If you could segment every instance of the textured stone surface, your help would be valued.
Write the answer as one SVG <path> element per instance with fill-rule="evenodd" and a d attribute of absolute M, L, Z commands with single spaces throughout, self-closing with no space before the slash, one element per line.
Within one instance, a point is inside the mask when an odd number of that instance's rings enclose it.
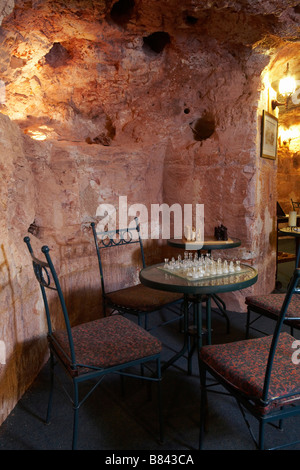
<path fill-rule="evenodd" d="M 243 240 L 240 248 L 226 252 L 226 256 L 238 258 L 256 266 L 259 271 L 259 282 L 250 290 L 224 295 L 229 308 L 245 311 L 244 296 L 250 292 L 268 292 L 273 289 L 275 278 L 275 216 L 277 163 L 260 157 L 260 129 L 262 109 L 269 109 L 269 83 L 278 82 L 286 56 L 294 70 L 298 70 L 299 5 L 293 0 L 185 1 L 138 0 L 126 3 L 100 0 L 46 1 L 1 0 L 0 5 L 0 86 L 5 85 L 5 99 L 0 100 L 0 144 L 1 244 L 0 337 L 7 345 L 7 362 L 0 370 L 0 386 L 1 423 L 33 378 L 45 359 L 45 321 L 39 292 L 33 281 L 30 261 L 22 240 L 29 230 L 36 249 L 47 243 L 53 252 L 67 297 L 73 323 L 95 318 L 101 314 L 98 268 L 88 224 L 97 218 L 97 209 L 101 202 L 118 206 L 119 196 L 126 196 L 128 204 L 144 204 L 150 214 L 151 204 L 204 204 L 206 234 L 212 234 L 214 227 L 222 223 L 228 227 L 229 235 Z M 111 263 L 108 287 L 112 289 L 127 282 L 138 280 L 138 267 L 135 257 L 121 255 Z M 179 254 L 160 240 L 147 240 L 146 250 L 149 263 L 162 259 L 165 252 Z M 129 278 L 124 280 L 116 265 L 131 265 Z M 299 177 L 299 162 L 296 151 L 289 170 Z M 287 173 L 284 186 L 290 188 Z M 297 109 L 292 112 L 298 122 Z M 279 166 L 282 175 L 286 168 Z M 289 119 L 282 113 L 280 119 Z"/>

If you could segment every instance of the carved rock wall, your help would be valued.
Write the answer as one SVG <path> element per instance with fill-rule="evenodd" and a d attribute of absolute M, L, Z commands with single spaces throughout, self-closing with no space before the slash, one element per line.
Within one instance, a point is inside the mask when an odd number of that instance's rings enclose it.
<path fill-rule="evenodd" d="M 1 278 L 0 301 L 1 307 L 0 322 L 1 340 L 6 346 L 1 358 L 0 371 L 0 421 L 2 422 L 24 392 L 43 363 L 45 356 L 44 318 L 41 314 L 41 302 L 38 296 L 38 291 L 32 283 L 32 269 L 24 257 L 24 251 L 22 246 L 22 239 L 28 228 L 27 221 L 33 217 L 35 204 L 34 179 L 29 163 L 24 153 L 24 139 L 22 133 L 16 124 L 12 123 L 9 118 L 0 114 L 0 164 L 1 192 L 1 229 L 0 262 Z"/>
<path fill-rule="evenodd" d="M 288 214 L 292 210 L 291 199 L 295 201 L 299 201 L 300 195 L 300 155 L 299 150 L 295 152 L 286 147 L 284 147 L 279 149 L 279 160 L 277 177 L 278 185 L 278 199 L 284 211 Z"/>
<path fill-rule="evenodd" d="M 118 207 L 120 196 L 126 197 L 128 206 L 143 204 L 150 214 L 151 204 L 204 204 L 206 234 L 212 234 L 214 226 L 224 222 L 230 235 L 242 239 L 242 247 L 225 255 L 247 261 L 259 268 L 260 282 L 250 291 L 267 292 L 273 289 L 275 267 L 274 252 L 275 182 L 276 166 L 259 157 L 261 112 L 266 106 L 267 95 L 261 76 L 273 52 L 281 43 L 281 36 L 297 36 L 295 1 L 220 2 L 168 1 L 52 1 L 40 0 L 5 2 L 0 14 L 4 19 L 0 33 L 0 78 L 5 87 L 5 99 L 1 103 L 0 115 L 1 243 L 0 339 L 6 343 L 6 364 L 0 365 L 1 423 L 33 379 L 46 358 L 45 325 L 43 307 L 23 238 L 29 232 L 36 250 L 46 243 L 50 246 L 61 277 L 73 323 L 94 319 L 102 314 L 98 270 L 89 223 L 98 218 L 97 211 L 100 204 L 111 204 Z M 138 265 L 134 256 L 127 258 L 121 254 L 111 264 L 108 288 L 138 280 Z M 167 247 L 165 241 L 147 240 L 145 244 L 148 262 L 160 261 L 166 252 L 179 254 Z M 225 296 L 229 308 L 244 312 L 244 297 L 248 292 L 244 291 Z M 131 265 L 130 278 L 124 279 L 117 268 Z"/>

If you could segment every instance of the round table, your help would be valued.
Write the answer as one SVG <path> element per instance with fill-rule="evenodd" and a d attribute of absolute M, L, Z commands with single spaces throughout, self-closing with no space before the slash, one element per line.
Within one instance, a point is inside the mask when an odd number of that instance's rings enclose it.
<path fill-rule="evenodd" d="M 197 251 L 199 256 L 202 250 L 207 250 L 209 254 L 213 250 L 219 250 L 230 249 L 241 246 L 241 240 L 237 238 L 229 237 L 228 240 L 217 240 L 213 237 L 205 237 L 204 242 L 190 241 L 185 240 L 187 239 L 171 239 L 167 240 L 168 245 L 177 248 L 186 250 Z M 216 294 L 213 294 L 212 297 L 221 315 L 225 318 L 227 325 L 227 331 L 229 334 L 230 328 L 230 322 L 226 310 L 226 305 L 222 299 Z"/>
<path fill-rule="evenodd" d="M 298 268 L 300 267 L 299 265 L 300 257 L 300 227 L 285 227 L 278 230 L 282 233 L 286 235 L 294 236 L 296 239 L 296 258 L 295 267 Z"/>
<path fill-rule="evenodd" d="M 140 282 L 150 288 L 166 291 L 183 293 L 185 302 L 184 313 L 184 344 L 182 350 L 178 353 L 167 363 L 166 367 L 173 363 L 187 351 L 188 347 L 188 299 L 190 295 L 196 298 L 197 313 L 196 317 L 197 335 L 197 342 L 198 350 L 202 345 L 202 312 L 201 308 L 203 296 L 208 296 L 206 316 L 207 340 L 209 345 L 211 342 L 211 312 L 210 297 L 215 294 L 240 290 L 253 285 L 257 280 L 258 275 L 257 270 L 250 266 L 241 263 L 241 272 L 235 272 L 231 274 L 219 275 L 193 280 L 165 269 L 164 263 L 149 266 L 141 270 L 140 275 Z"/>
<path fill-rule="evenodd" d="M 188 241 L 185 239 L 171 239 L 167 240 L 168 245 L 186 250 L 195 250 L 199 251 L 204 250 L 208 250 L 209 253 L 212 250 L 221 250 L 233 248 L 237 247 L 241 245 L 241 240 L 237 238 L 230 237 L 227 241 L 217 240 L 212 237 L 210 238 L 206 238 L 203 242 L 192 241 Z"/>

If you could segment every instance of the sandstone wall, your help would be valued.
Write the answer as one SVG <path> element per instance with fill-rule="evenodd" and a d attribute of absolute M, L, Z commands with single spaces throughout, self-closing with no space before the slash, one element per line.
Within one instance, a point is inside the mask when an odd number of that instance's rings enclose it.
<path fill-rule="evenodd" d="M 1 212 L 0 231 L 1 235 L 0 258 L 1 275 L 0 300 L 1 309 L 0 316 L 0 339 L 5 345 L 5 355 L 1 361 L 7 363 L 0 365 L 0 422 L 2 422 L 29 385 L 38 371 L 45 358 L 45 323 L 41 308 L 41 302 L 37 288 L 32 282 L 32 270 L 25 252 L 22 240 L 34 213 L 35 201 L 34 178 L 24 152 L 23 135 L 18 126 L 11 122 L 9 118 L 0 114 L 0 146 Z"/>
<path fill-rule="evenodd" d="M 260 158 L 260 118 L 267 104 L 267 90 L 263 88 L 261 75 L 270 60 L 265 50 L 274 44 L 267 41 L 258 48 L 251 46 L 264 37 L 270 18 L 262 15 L 258 5 L 268 14 L 266 2 L 256 2 L 250 15 L 241 14 L 239 6 L 227 9 L 227 2 L 218 2 L 224 7 L 200 10 L 191 2 L 178 6 L 178 2 L 136 2 L 134 13 L 128 18 L 115 17 L 110 8 L 114 2 L 76 2 L 68 9 L 67 2 L 26 2 L 18 0 L 12 15 L 6 13 L 0 38 L 1 79 L 6 82 L 6 100 L 0 113 L 1 243 L 0 339 L 6 343 L 6 364 L 0 367 L 0 424 L 34 378 L 47 357 L 45 346 L 45 319 L 39 290 L 35 283 L 28 254 L 22 239 L 29 231 L 35 250 L 48 243 L 59 271 L 73 324 L 102 316 L 98 268 L 89 223 L 97 218 L 97 208 L 104 203 L 118 206 L 120 196 L 126 196 L 128 205 L 143 204 L 150 212 L 151 204 L 204 204 L 206 234 L 212 234 L 214 227 L 221 223 L 226 224 L 230 236 L 241 238 L 241 248 L 226 252 L 226 256 L 248 262 L 259 270 L 259 281 L 253 288 L 224 296 L 229 309 L 245 311 L 244 296 L 250 292 L 271 292 L 275 283 L 274 228 L 276 195 L 275 186 L 276 164 Z M 128 258 L 121 255 L 110 265 L 109 288 L 138 280 L 138 266 L 135 256 Z M 166 252 L 179 253 L 166 247 L 166 241 L 149 240 L 145 243 L 148 263 L 162 260 Z M 124 280 L 116 268 L 131 265 L 130 277 Z M 157 43 L 150 36 L 159 32 Z M 278 7 L 275 15 L 280 15 L 283 9 Z"/>
<path fill-rule="evenodd" d="M 300 161 L 299 144 L 296 149 L 291 149 L 287 147 L 280 147 L 278 154 L 279 157 L 278 162 L 278 171 L 277 175 L 278 187 L 278 199 L 284 211 L 288 214 L 292 210 L 291 199 L 298 202 L 300 198 Z"/>

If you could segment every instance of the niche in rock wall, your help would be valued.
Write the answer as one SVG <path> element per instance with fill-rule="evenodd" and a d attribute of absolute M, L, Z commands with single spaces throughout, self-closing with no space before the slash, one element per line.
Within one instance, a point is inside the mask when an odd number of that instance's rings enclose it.
<path fill-rule="evenodd" d="M 183 14 L 183 18 L 186 24 L 190 26 L 196 25 L 195 24 L 198 22 L 198 18 L 193 15 L 189 14 L 188 12 L 184 12 Z"/>
<path fill-rule="evenodd" d="M 157 53 L 161 53 L 164 49 L 166 45 L 170 43 L 170 37 L 168 33 L 163 31 L 160 31 L 153 33 L 148 36 L 143 38 L 144 43 L 143 47 L 146 52 L 151 51 Z"/>
<path fill-rule="evenodd" d="M 202 117 L 197 119 L 190 123 L 190 127 L 193 133 L 194 139 L 194 140 L 198 141 L 202 141 L 208 139 L 214 133 L 215 129 L 215 121 L 214 117 L 212 113 L 207 113 L 202 116 Z"/>
<path fill-rule="evenodd" d="M 123 26 L 127 24 L 133 15 L 135 4 L 134 0 L 118 0 L 113 6 L 110 12 L 110 17 L 113 22 L 121 26 Z"/>
<path fill-rule="evenodd" d="M 69 53 L 59 42 L 55 42 L 49 52 L 44 56 L 45 62 L 47 64 L 53 68 L 54 68 L 66 65 L 70 58 L 71 58 Z"/>

